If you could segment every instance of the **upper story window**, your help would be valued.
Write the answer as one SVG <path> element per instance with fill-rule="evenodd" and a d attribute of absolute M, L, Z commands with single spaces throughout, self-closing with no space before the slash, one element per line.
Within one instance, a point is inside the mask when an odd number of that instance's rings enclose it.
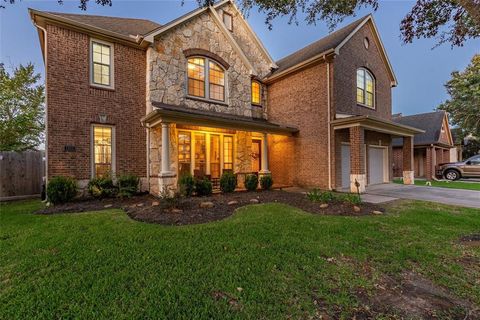
<path fill-rule="evenodd" d="M 258 81 L 252 80 L 251 89 L 252 94 L 251 98 L 252 104 L 259 105 L 261 105 L 261 85 Z"/>
<path fill-rule="evenodd" d="M 90 81 L 92 85 L 109 88 L 113 88 L 114 81 L 113 76 L 113 44 L 98 40 L 92 39 L 90 43 L 91 58 L 90 61 L 90 68 L 91 72 Z"/>
<path fill-rule="evenodd" d="M 373 75 L 367 70 L 363 68 L 359 68 L 357 71 L 357 103 L 364 106 L 371 108 L 375 108 L 375 87 Z"/>
<path fill-rule="evenodd" d="M 233 31 L 233 16 L 230 14 L 224 11 L 223 12 L 223 21 L 226 27 L 229 31 Z"/>
<path fill-rule="evenodd" d="M 188 78 L 188 89 L 187 91 L 189 96 L 198 97 L 218 101 L 225 102 L 225 71 L 220 64 L 207 58 L 201 57 L 193 57 L 188 59 L 188 70 L 187 74 Z"/>

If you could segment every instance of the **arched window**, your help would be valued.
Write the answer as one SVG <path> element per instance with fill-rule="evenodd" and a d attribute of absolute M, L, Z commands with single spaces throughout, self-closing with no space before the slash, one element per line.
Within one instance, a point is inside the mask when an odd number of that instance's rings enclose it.
<path fill-rule="evenodd" d="M 225 71 L 223 67 L 215 61 L 205 57 L 190 57 L 188 60 L 188 68 L 187 66 L 188 74 L 188 95 L 191 96 L 209 99 L 219 101 L 225 101 Z"/>
<path fill-rule="evenodd" d="M 357 103 L 365 106 L 371 108 L 375 108 L 375 87 L 374 78 L 372 74 L 367 70 L 363 68 L 359 68 L 357 71 Z"/>

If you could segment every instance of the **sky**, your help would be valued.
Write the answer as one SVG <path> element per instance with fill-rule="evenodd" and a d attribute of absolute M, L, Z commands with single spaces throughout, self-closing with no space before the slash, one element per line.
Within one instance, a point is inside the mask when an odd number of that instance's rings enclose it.
<path fill-rule="evenodd" d="M 452 71 L 465 69 L 475 53 L 480 53 L 480 39 L 470 40 L 462 47 L 453 48 L 447 43 L 433 49 L 436 43 L 435 39 L 419 39 L 410 44 L 403 44 L 400 38 L 399 23 L 414 4 L 414 1 L 380 1 L 378 10 L 374 12 L 369 8 L 362 8 L 356 12 L 356 16 L 345 19 L 338 27 L 343 26 L 364 15 L 372 13 L 398 81 L 398 86 L 393 89 L 392 105 L 394 113 L 402 113 L 406 115 L 431 111 L 448 98 L 444 85 L 449 79 Z M 65 0 L 63 5 L 59 5 L 56 0 L 44 1 L 26 0 L 18 1 L 13 5 L 6 4 L 6 9 L 0 9 L 0 60 L 8 68 L 31 62 L 35 65 L 38 72 L 44 73 L 44 66 L 38 36 L 28 14 L 28 7 L 40 10 L 74 13 L 85 13 L 78 8 L 79 0 Z M 322 20 L 315 25 L 309 25 L 300 18 L 298 25 L 288 23 L 288 17 L 273 20 L 273 30 L 269 30 L 265 22 L 265 15 L 254 9 L 249 12 L 247 19 L 250 24 L 274 59 L 277 60 L 327 35 L 329 31 Z M 163 24 L 197 7 L 196 0 L 185 0 L 183 7 L 180 0 L 153 0 L 147 1 L 113 0 L 113 7 L 103 7 L 96 4 L 91 0 L 86 13 L 90 14 L 147 19 Z"/>

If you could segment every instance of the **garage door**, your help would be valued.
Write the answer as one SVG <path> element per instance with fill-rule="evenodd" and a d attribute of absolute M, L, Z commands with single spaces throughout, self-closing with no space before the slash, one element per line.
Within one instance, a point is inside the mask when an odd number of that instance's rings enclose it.
<path fill-rule="evenodd" d="M 342 188 L 350 188 L 350 146 L 348 145 L 342 145 L 341 150 L 341 158 L 342 178 Z"/>
<path fill-rule="evenodd" d="M 377 184 L 385 182 L 385 149 L 381 148 L 369 147 L 369 158 L 369 163 L 368 167 L 369 171 L 369 179 L 368 184 Z"/>

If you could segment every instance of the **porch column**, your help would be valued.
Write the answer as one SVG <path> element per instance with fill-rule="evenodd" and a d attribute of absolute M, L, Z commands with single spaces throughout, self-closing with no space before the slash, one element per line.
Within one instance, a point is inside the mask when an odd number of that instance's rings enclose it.
<path fill-rule="evenodd" d="M 162 126 L 161 134 L 162 138 L 161 139 L 162 142 L 161 147 L 161 170 L 159 175 L 159 179 L 158 183 L 159 187 L 159 195 L 166 193 L 164 192 L 171 193 L 176 189 L 176 175 L 170 168 L 171 164 L 170 153 L 170 124 L 161 122 L 161 128 Z"/>
<path fill-rule="evenodd" d="M 268 138 L 267 133 L 263 133 L 262 144 L 262 148 L 261 165 L 261 169 L 259 172 L 260 175 L 265 175 L 270 174 L 270 172 L 268 166 Z"/>
<path fill-rule="evenodd" d="M 365 159 L 364 148 L 364 129 L 359 126 L 355 126 L 349 128 L 350 140 L 350 191 L 353 193 L 364 193 L 366 189 Z"/>
<path fill-rule="evenodd" d="M 436 152 L 434 146 L 430 146 L 426 148 L 426 164 L 427 162 L 425 175 L 426 179 L 430 181 L 434 176 L 435 172 Z"/>
<path fill-rule="evenodd" d="M 403 183 L 406 184 L 414 184 L 414 172 L 413 165 L 414 161 L 413 136 L 409 137 L 403 137 Z"/>

